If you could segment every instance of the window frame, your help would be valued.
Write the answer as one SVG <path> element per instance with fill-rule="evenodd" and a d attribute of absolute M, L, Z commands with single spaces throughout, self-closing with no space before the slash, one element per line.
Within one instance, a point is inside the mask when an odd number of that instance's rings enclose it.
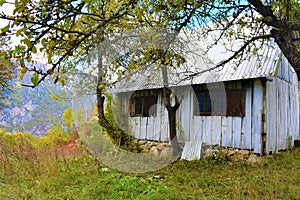
<path fill-rule="evenodd" d="M 213 102 L 211 96 L 207 87 L 201 87 L 197 86 L 199 87 L 193 87 L 195 93 L 194 108 L 194 115 L 197 116 L 235 116 L 244 117 L 245 115 L 245 106 L 246 90 L 241 88 L 238 89 L 234 88 L 227 88 L 225 89 L 226 99 L 226 103 L 225 108 L 221 106 L 219 106 L 218 102 Z M 209 96 L 210 101 L 211 99 L 210 108 L 204 108 L 201 109 L 205 111 L 200 112 L 201 108 L 199 107 L 200 103 L 198 97 L 199 92 Z M 207 102 L 204 102 L 203 104 L 207 106 Z M 205 101 L 207 101 L 207 96 Z M 210 111 L 206 111 L 209 110 L 210 109 Z M 234 99 L 237 98 L 239 99 Z"/>
<path fill-rule="evenodd" d="M 156 117 L 157 115 L 157 109 L 155 109 L 155 112 L 151 113 L 149 113 L 149 109 L 154 105 L 157 105 L 158 101 L 158 94 L 155 92 L 141 91 L 137 91 L 133 93 L 129 101 L 129 112 L 131 117 L 149 117 L 153 116 Z M 137 109 L 137 105 L 141 105 L 139 109 Z"/>

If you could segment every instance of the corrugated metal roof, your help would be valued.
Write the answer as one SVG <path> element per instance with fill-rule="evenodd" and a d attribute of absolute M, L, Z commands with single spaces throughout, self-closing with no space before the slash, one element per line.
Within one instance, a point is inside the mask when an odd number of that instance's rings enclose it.
<path fill-rule="evenodd" d="M 216 68 L 217 64 L 233 55 L 233 53 L 225 48 L 224 45 L 218 45 L 213 47 L 205 54 L 203 54 L 204 50 L 200 47 L 206 44 L 198 44 L 199 49 L 195 51 L 190 51 L 185 55 L 186 61 L 182 66 L 175 68 L 169 68 L 169 87 L 197 84 L 201 84 L 226 81 L 265 77 L 275 76 L 278 66 L 282 65 L 280 57 L 281 57 L 281 51 L 275 42 L 271 41 L 262 45 L 262 48 L 258 50 L 256 55 L 249 52 L 249 54 L 243 56 L 248 59 L 241 61 L 237 66 L 236 61 L 231 61 L 221 67 Z M 158 88 L 162 88 L 163 86 L 161 70 L 156 66 L 153 65 L 132 74 L 120 82 L 114 90 L 115 93 L 122 92 Z M 237 48 L 241 44 L 237 42 L 231 44 L 233 48 Z M 288 65 L 288 61 L 283 63 Z M 197 76 L 193 76 L 196 72 Z"/>

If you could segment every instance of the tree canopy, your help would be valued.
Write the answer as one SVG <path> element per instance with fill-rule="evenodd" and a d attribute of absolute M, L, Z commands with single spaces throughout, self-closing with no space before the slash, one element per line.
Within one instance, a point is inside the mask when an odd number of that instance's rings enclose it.
<path fill-rule="evenodd" d="M 13 75 L 15 69 L 13 68 L 13 64 L 10 62 L 5 62 L 5 60 L 0 59 L 0 100 L 3 99 L 5 99 L 7 94 L 11 88 L 9 81 L 13 79 L 14 76 Z M 5 51 L 7 48 L 8 50 L 7 44 L 9 44 L 5 37 L 1 37 L 3 38 L 0 38 L 0 51 Z M 0 106 L 2 105 L 0 102 Z"/>
<path fill-rule="evenodd" d="M 201 26 L 201 37 L 205 37 L 215 31 L 219 32 L 219 37 L 215 38 L 215 44 L 225 37 L 242 41 L 243 45 L 228 60 L 241 55 L 257 42 L 273 38 L 299 75 L 300 59 L 298 55 L 300 50 L 299 34 L 300 22 L 300 3 L 296 0 L 231 0 L 187 1 L 174 0 L 170 1 L 162 0 L 151 1 L 127 0 L 117 1 L 91 0 L 87 1 L 63 0 L 34 1 L 30 0 L 15 0 L 15 9 L 12 16 L 0 12 L 0 18 L 8 20 L 9 24 L 1 29 L 1 35 L 9 37 L 13 35 L 20 38 L 21 42 L 14 49 L 0 52 L 1 59 L 14 58 L 21 64 L 20 72 L 25 73 L 29 71 L 33 73 L 32 83 L 23 85 L 35 87 L 48 76 L 53 75 L 55 81 L 65 82 L 63 77 L 65 72 L 83 59 L 91 51 L 96 48 L 96 44 L 100 42 L 105 37 L 109 37 L 126 30 L 133 30 L 138 27 L 145 26 L 157 28 L 165 28 L 178 31 Z M 31 64 L 35 53 L 45 54 L 51 67 L 44 69 L 38 68 Z M 4 8 L 10 1 L 0 1 Z M 220 66 L 228 61 L 226 59 Z M 214 26 L 210 26 L 213 22 Z"/>

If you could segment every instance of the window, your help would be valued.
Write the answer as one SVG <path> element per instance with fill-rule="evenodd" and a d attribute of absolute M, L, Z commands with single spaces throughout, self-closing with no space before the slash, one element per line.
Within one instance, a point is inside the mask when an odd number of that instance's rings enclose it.
<path fill-rule="evenodd" d="M 205 89 L 195 89 L 194 87 L 194 89 L 196 96 L 196 106 L 194 114 L 197 115 L 202 115 L 207 116 L 211 115 L 230 116 L 244 116 L 245 112 L 245 91 L 242 89 L 226 89 L 225 92 L 225 96 L 224 94 L 224 90 L 214 90 L 214 91 L 210 93 L 209 90 Z M 226 96 L 226 98 L 223 97 Z"/>
<path fill-rule="evenodd" d="M 202 114 L 207 114 L 207 115 L 211 113 L 211 99 L 208 91 L 201 91 L 197 93 L 196 94 L 198 104 L 199 112 Z"/>
<path fill-rule="evenodd" d="M 151 94 L 152 95 L 139 93 L 134 93 L 131 98 L 129 102 L 129 109 L 130 115 L 131 117 L 138 116 L 147 117 L 152 116 L 156 116 L 156 113 L 157 95 Z"/>

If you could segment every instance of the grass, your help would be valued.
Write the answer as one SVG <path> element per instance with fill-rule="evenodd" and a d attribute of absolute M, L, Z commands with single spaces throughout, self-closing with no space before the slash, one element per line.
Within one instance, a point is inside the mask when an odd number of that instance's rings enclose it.
<path fill-rule="evenodd" d="M 87 153 L 76 157 L 58 157 L 53 154 L 49 153 L 50 156 L 45 156 L 45 151 L 41 157 L 36 156 L 23 158 L 21 154 L 25 152 L 17 151 L 16 155 L 10 150 L 10 155 L 6 155 L 6 161 L 1 163 L 0 174 L 0 199 L 104 199 L 300 199 L 300 151 L 286 152 L 264 158 L 261 163 L 250 165 L 243 163 L 233 163 L 222 160 L 207 159 L 191 162 L 180 160 L 162 169 L 152 172 L 137 174 L 122 173 L 108 168 L 100 163 Z M 0 152 L 2 155 L 5 151 Z"/>

